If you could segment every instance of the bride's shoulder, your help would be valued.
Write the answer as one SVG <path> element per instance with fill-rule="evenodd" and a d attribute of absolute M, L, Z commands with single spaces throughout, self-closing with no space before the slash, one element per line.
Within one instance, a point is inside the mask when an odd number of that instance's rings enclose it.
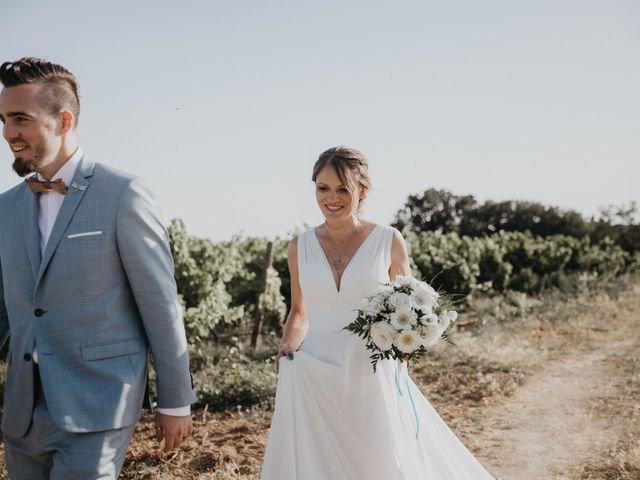
<path fill-rule="evenodd" d="M 371 222 L 370 222 L 372 226 L 370 230 L 372 231 L 376 228 L 377 228 L 384 232 L 388 235 L 393 235 L 394 237 L 400 235 L 401 237 L 401 233 L 394 227 L 390 225 L 384 224 L 378 224 Z"/>
<path fill-rule="evenodd" d="M 401 232 L 396 228 L 390 225 L 380 224 L 378 226 L 384 233 L 384 237 L 391 246 L 392 251 L 406 251 L 406 242 Z"/>
<path fill-rule="evenodd" d="M 301 231 L 297 233 L 289 240 L 288 249 L 291 254 L 296 252 L 301 241 L 303 241 L 309 234 L 313 233 L 316 227 L 312 227 L 305 230 Z"/>

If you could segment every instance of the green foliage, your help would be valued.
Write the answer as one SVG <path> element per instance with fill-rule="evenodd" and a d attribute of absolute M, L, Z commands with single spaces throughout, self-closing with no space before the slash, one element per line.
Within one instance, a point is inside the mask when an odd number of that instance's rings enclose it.
<path fill-rule="evenodd" d="M 236 270 L 234 274 L 227 283 L 227 289 L 232 297 L 232 305 L 239 307 L 244 307 L 247 317 L 254 317 L 260 308 L 267 324 L 271 325 L 275 328 L 279 328 L 286 314 L 286 305 L 281 291 L 282 283 L 278 271 L 272 267 L 267 270 L 267 286 L 265 294 L 259 296 L 259 283 L 264 265 L 264 258 L 267 247 L 268 240 L 264 238 L 250 237 L 243 239 L 235 237 L 233 241 L 234 247 L 241 259 L 242 267 Z M 278 239 L 274 242 L 273 253 L 273 263 L 282 252 L 284 241 Z"/>
<path fill-rule="evenodd" d="M 480 236 L 500 231 L 529 231 L 536 235 L 545 236 L 557 234 L 579 237 L 589 234 L 589 224 L 578 212 L 526 201 L 505 201 L 497 202 L 489 200 L 481 204 L 471 195 L 458 196 L 448 191 L 430 188 L 417 195 L 410 195 L 402 208 L 397 212 L 394 226 L 400 230 L 407 229 L 417 232 L 441 230 L 445 233 L 455 232 L 464 236 Z"/>
<path fill-rule="evenodd" d="M 222 343 L 204 343 L 202 354 L 195 363 L 194 384 L 197 396 L 197 405 L 202 407 L 207 404 L 211 410 L 223 410 L 240 406 L 245 407 L 258 406 L 271 408 L 277 380 L 274 362 L 274 354 L 277 349 L 278 339 L 274 336 L 266 336 L 262 349 L 254 350 L 249 347 L 248 337 L 241 341 L 240 337 L 232 336 Z"/>
<path fill-rule="evenodd" d="M 469 212 L 473 211 L 478 205 L 474 197 L 470 195 L 464 196 L 457 196 L 445 190 L 439 190 L 431 188 L 420 194 L 409 196 L 404 206 L 397 212 L 394 226 L 400 230 L 408 228 L 416 232 L 441 230 L 445 232 L 460 232 L 466 229 L 463 225 L 469 222 Z"/>
<path fill-rule="evenodd" d="M 487 237 L 477 241 L 480 248 L 478 284 L 485 286 L 499 292 L 504 291 L 509 285 L 513 270 L 513 265 L 505 260 L 505 255 L 507 251 L 504 243 L 491 237 Z"/>
<path fill-rule="evenodd" d="M 254 406 L 271 407 L 275 393 L 277 378 L 273 362 L 252 362 L 247 363 L 224 364 L 208 367 L 200 371 L 194 378 L 194 384 L 197 395 L 197 405 L 201 407 L 208 405 L 210 410 L 223 410 L 239 406 L 246 407 Z"/>
<path fill-rule="evenodd" d="M 190 344 L 194 344 L 213 335 L 214 329 L 219 323 L 231 324 L 244 316 L 243 306 L 231 306 L 232 298 L 224 285 L 233 277 L 234 272 L 242 269 L 243 265 L 240 257 L 232 242 L 224 242 L 217 244 L 189 235 L 182 220 L 173 220 L 168 229 L 171 248 L 175 265 L 175 275 L 178 291 L 183 304 L 185 326 Z"/>
<path fill-rule="evenodd" d="M 175 264 L 175 277 L 184 312 L 185 324 L 200 402 L 209 403 L 212 408 L 226 408 L 230 406 L 262 404 L 272 398 L 276 382 L 270 355 L 275 351 L 286 310 L 290 288 L 290 280 L 287 263 L 287 241 L 275 238 L 273 246 L 273 267 L 267 270 L 267 287 L 264 295 L 259 295 L 260 280 L 263 272 L 268 239 L 256 237 L 235 237 L 228 241 L 215 243 L 189 235 L 182 220 L 174 220 L 169 227 L 170 244 Z M 629 253 L 608 236 L 595 240 L 587 235 L 580 238 L 564 235 L 539 236 L 528 232 L 500 231 L 489 235 L 471 236 L 441 230 L 420 232 L 404 231 L 415 276 L 428 282 L 435 288 L 457 296 L 469 298 L 479 292 L 505 292 L 508 296 L 520 292 L 535 295 L 547 289 L 556 289 L 569 292 L 588 282 L 610 279 L 627 272 L 640 270 L 640 251 Z M 249 358 L 246 353 L 234 357 L 228 354 L 228 348 L 243 351 L 241 345 L 248 342 L 257 313 L 264 315 L 263 339 L 274 343 L 266 356 L 259 360 Z M 462 213 L 474 203 L 466 199 L 449 205 L 449 213 L 441 212 L 451 225 L 468 223 Z"/>
<path fill-rule="evenodd" d="M 264 261 L 267 240 L 260 238 L 245 238 L 235 237 L 230 241 L 216 243 L 189 235 L 182 220 L 173 220 L 168 229 L 171 248 L 175 265 L 175 276 L 179 295 L 183 304 L 185 325 L 188 339 L 194 354 L 198 355 L 202 342 L 209 340 L 216 340 L 219 334 L 237 326 L 244 320 L 251 320 L 256 313 L 259 300 L 266 320 L 275 325 L 280 323 L 286 310 L 285 303 L 280 291 L 281 282 L 276 269 L 270 269 L 267 274 L 267 292 L 259 299 L 259 280 Z"/>
<path fill-rule="evenodd" d="M 505 201 L 497 202 L 489 200 L 479 204 L 472 195 L 459 196 L 445 190 L 439 190 L 431 188 L 417 195 L 410 195 L 404 205 L 396 214 L 394 225 L 397 229 L 419 232 L 440 230 L 444 233 L 457 233 L 461 236 L 479 237 L 498 232 L 530 232 L 536 236 L 546 237 L 559 235 L 581 239 L 588 236 L 593 243 L 598 243 L 608 237 L 625 251 L 632 253 L 640 250 L 640 229 L 638 207 L 634 201 L 627 207 L 611 207 L 603 210 L 599 219 L 586 220 L 577 212 L 535 202 L 519 201 Z"/>
<path fill-rule="evenodd" d="M 418 234 L 404 231 L 417 274 L 436 288 L 452 293 L 468 295 L 477 291 L 497 291 L 514 290 L 529 293 L 536 293 L 551 287 L 567 290 L 572 288 L 571 276 L 587 274 L 606 280 L 637 267 L 631 256 L 607 237 L 594 245 L 588 237 L 580 239 L 559 235 L 544 237 L 536 236 L 526 232 L 500 232 L 484 237 L 473 237 L 461 236 L 456 233 L 426 232 Z"/>
<path fill-rule="evenodd" d="M 480 275 L 479 261 L 481 253 L 478 242 L 468 237 L 460 237 L 457 233 L 444 234 L 440 231 L 417 234 L 405 231 L 408 248 L 418 274 L 417 276 L 428 283 L 437 290 L 441 289 L 455 294 L 467 294 L 475 290 L 485 288 L 477 282 Z"/>

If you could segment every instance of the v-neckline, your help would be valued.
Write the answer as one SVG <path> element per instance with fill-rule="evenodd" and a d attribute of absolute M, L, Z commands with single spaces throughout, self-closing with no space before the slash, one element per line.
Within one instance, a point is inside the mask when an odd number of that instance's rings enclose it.
<path fill-rule="evenodd" d="M 339 283 L 336 282 L 329 260 L 317 236 L 315 227 L 312 230 L 313 236 L 320 251 L 325 261 L 325 264 L 327 268 L 334 288 L 337 294 L 342 293 L 343 279 L 347 271 L 364 246 L 373 234 L 378 228 L 380 224 L 376 224 L 371 230 L 356 250 L 342 272 L 339 278 Z"/>

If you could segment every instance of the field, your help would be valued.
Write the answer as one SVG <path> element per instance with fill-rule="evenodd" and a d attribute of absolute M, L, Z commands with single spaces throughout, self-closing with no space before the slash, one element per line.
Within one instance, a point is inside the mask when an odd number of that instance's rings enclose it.
<path fill-rule="evenodd" d="M 624 277 L 606 287 L 570 295 L 551 293 L 535 298 L 519 294 L 479 298 L 472 301 L 469 311 L 460 320 L 455 336 L 455 346 L 441 344 L 423 364 L 413 368 L 412 375 L 430 401 L 455 432 L 497 478 L 503 480 L 555 479 L 596 480 L 640 480 L 640 318 L 640 279 Z M 161 455 L 154 440 L 150 416 L 138 425 L 122 474 L 122 479 L 201 479 L 257 479 L 270 421 L 269 408 L 235 409 L 212 413 L 205 407 L 194 412 L 196 432 L 179 451 L 169 455 Z"/>

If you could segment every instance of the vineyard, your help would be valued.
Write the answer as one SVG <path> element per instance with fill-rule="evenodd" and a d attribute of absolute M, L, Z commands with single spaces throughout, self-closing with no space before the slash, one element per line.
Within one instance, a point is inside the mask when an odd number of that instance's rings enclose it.
<path fill-rule="evenodd" d="M 427 190 L 423 195 L 411 196 L 395 218 L 394 227 L 401 229 L 408 246 L 414 275 L 455 296 L 461 316 L 454 332 L 456 347 L 438 349 L 412 374 L 443 417 L 479 457 L 504 467 L 508 479 L 508 461 L 486 445 L 492 442 L 490 423 L 478 420 L 516 393 L 543 367 L 543 362 L 563 357 L 567 346 L 593 349 L 613 343 L 599 324 L 606 315 L 616 321 L 617 350 L 632 352 L 619 358 L 618 371 L 629 371 L 632 379 L 616 397 L 618 411 L 628 415 L 631 396 L 639 392 L 637 344 L 628 344 L 638 296 L 637 273 L 640 269 L 640 231 L 635 209 L 611 211 L 597 219 L 586 220 L 578 214 L 536 204 L 516 202 L 478 204 L 472 197 L 459 197 L 443 191 Z M 183 307 L 197 401 L 194 410 L 196 433 L 180 451 L 166 458 L 156 449 L 149 415 L 138 427 L 123 470 L 123 479 L 257 479 L 278 380 L 272 363 L 288 308 L 290 282 L 286 255 L 289 238 L 237 237 L 219 243 L 191 236 L 182 220 L 172 220 L 168 229 L 180 301 Z M 606 478 L 584 474 L 611 464 L 612 478 L 640 478 L 640 462 L 627 442 L 620 441 L 609 454 L 600 452 L 591 463 L 574 466 L 569 460 L 564 467 L 577 479 Z M 636 414 L 624 430 L 630 436 L 640 433 Z M 436 375 L 432 367 L 450 372 L 447 377 Z M 487 442 L 476 443 L 483 434 Z M 0 479 L 7 478 L 0 469 Z"/>
<path fill-rule="evenodd" d="M 409 249 L 414 275 L 456 296 L 463 311 L 474 297 L 506 296 L 522 298 L 538 296 L 547 291 L 575 292 L 610 281 L 621 275 L 640 269 L 640 239 L 638 224 L 630 220 L 630 213 L 617 219 L 628 224 L 615 223 L 615 215 L 609 212 L 609 218 L 587 221 L 577 213 L 530 203 L 512 202 L 477 204 L 472 197 L 457 197 L 447 192 L 428 190 L 421 196 L 412 196 L 397 214 L 395 226 L 401 228 Z M 216 243 L 190 235 L 183 221 L 173 220 L 168 228 L 175 264 L 178 289 L 183 306 L 199 405 L 218 411 L 237 406 L 270 406 L 274 396 L 276 379 L 271 360 L 281 333 L 287 309 L 290 284 L 286 255 L 288 240 L 279 238 L 235 237 L 228 241 Z M 537 232 L 514 230 L 534 226 Z M 505 227 L 494 232 L 496 223 Z"/>

